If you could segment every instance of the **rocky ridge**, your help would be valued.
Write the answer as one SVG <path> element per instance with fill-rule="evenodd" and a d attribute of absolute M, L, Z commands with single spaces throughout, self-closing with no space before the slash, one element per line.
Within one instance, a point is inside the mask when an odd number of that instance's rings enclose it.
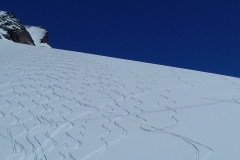
<path fill-rule="evenodd" d="M 49 44 L 48 36 L 48 32 L 42 27 L 26 26 L 22 24 L 20 20 L 18 20 L 14 14 L 10 12 L 0 11 L 0 39 L 5 39 L 18 43 L 26 44 L 36 46 L 46 47 L 50 47 Z"/>

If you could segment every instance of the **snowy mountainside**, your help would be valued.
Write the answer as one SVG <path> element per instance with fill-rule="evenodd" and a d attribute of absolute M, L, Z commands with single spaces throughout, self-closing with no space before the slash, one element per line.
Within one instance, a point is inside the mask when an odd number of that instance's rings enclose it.
<path fill-rule="evenodd" d="M 1 159 L 28 160 L 38 159 L 47 160 L 74 159 L 81 160 L 190 160 L 240 160 L 240 137 L 239 115 L 240 111 L 240 79 L 231 77 L 177 68 L 94 55 L 83 53 L 29 46 L 0 40 L 0 151 Z"/>
<path fill-rule="evenodd" d="M 48 40 L 48 33 L 45 29 L 41 27 L 29 26 L 25 26 L 27 31 L 29 32 L 34 42 L 34 43 L 36 46 L 45 47 L 52 48 L 47 44 L 49 43 Z"/>
<path fill-rule="evenodd" d="M 0 11 L 0 39 L 5 39 L 13 42 L 31 45 L 50 48 L 48 40 L 48 32 L 44 29 L 41 27 L 28 26 L 24 26 L 16 17 L 13 13 L 2 11 Z"/>

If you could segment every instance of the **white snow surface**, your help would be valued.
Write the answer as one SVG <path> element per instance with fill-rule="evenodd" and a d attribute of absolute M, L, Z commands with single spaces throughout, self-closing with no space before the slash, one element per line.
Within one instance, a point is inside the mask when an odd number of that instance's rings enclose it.
<path fill-rule="evenodd" d="M 28 31 L 32 38 L 36 46 L 43 47 L 51 48 L 48 44 L 44 43 L 41 43 L 41 40 L 44 36 L 47 31 L 44 29 L 39 27 L 33 26 L 25 26 L 27 31 Z"/>
<path fill-rule="evenodd" d="M 94 55 L 76 52 L 36 47 L 0 40 L 0 156 L 2 160 L 59 160 L 63 159 L 70 160 L 240 160 L 240 79 L 232 77 L 177 68 Z"/>

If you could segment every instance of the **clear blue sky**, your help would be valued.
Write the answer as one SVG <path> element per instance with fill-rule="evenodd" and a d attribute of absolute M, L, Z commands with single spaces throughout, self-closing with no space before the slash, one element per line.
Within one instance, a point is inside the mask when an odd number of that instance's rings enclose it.
<path fill-rule="evenodd" d="M 11 11 L 26 25 L 42 25 L 49 31 L 50 41 L 50 45 L 55 48 L 78 51 L 108 56 L 147 62 L 178 67 L 222 74 L 227 75 L 240 77 L 240 0 L 181 0 L 103 0 L 5 0 L 1 0 L 0 10 Z"/>

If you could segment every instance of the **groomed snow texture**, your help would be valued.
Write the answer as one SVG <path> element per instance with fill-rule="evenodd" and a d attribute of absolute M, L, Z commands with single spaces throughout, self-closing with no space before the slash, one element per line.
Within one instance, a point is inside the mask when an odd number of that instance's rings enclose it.
<path fill-rule="evenodd" d="M 0 45 L 0 160 L 7 160 L 240 160 L 240 79 L 231 77 L 183 69 L 112 58 L 81 53 L 16 44 L 1 40 Z"/>

